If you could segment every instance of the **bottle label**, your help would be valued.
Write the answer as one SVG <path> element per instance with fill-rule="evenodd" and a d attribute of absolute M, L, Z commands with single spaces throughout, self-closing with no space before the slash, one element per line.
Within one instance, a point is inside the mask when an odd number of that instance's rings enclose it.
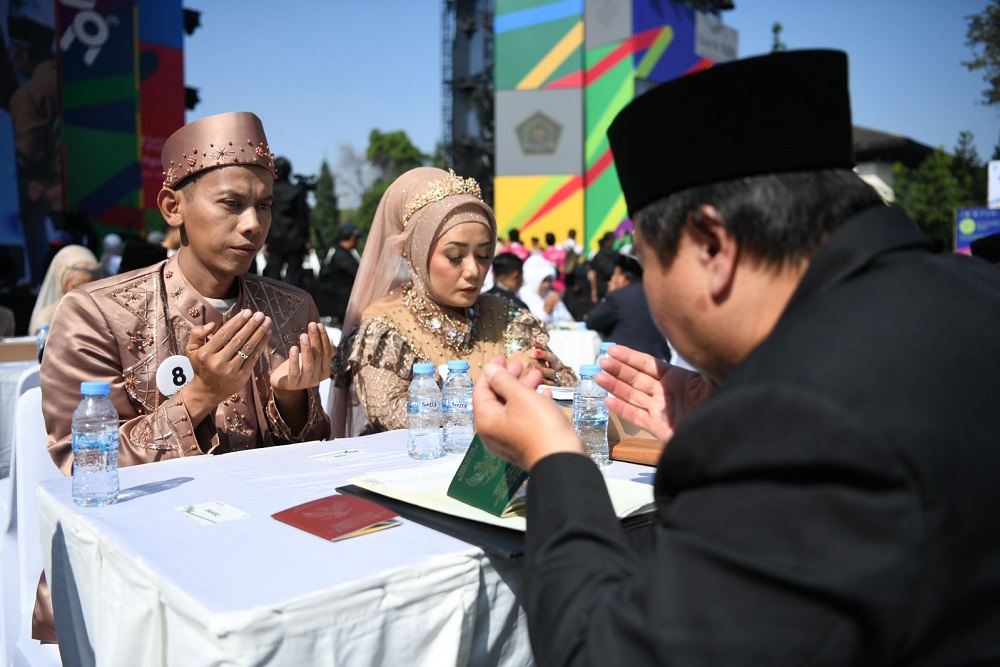
<path fill-rule="evenodd" d="M 437 400 L 433 399 L 421 399 L 418 404 L 419 409 L 432 411 L 438 409 L 439 405 Z"/>

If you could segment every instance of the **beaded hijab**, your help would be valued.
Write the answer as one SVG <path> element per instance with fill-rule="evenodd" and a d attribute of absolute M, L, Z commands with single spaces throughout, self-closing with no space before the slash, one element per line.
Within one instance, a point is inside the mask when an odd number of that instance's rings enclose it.
<path fill-rule="evenodd" d="M 479 187 L 473 179 L 465 179 L 449 171 L 422 166 L 404 173 L 391 184 L 381 199 L 375 215 L 352 291 L 342 330 L 346 340 L 368 307 L 391 292 L 412 282 L 412 294 L 418 302 L 436 304 L 438 300 L 431 287 L 428 270 L 431 250 L 436 240 L 455 226 L 466 223 L 477 223 L 486 226 L 491 240 L 490 257 L 494 253 L 497 235 L 495 217 L 491 208 L 482 201 Z M 349 408 L 354 403 L 349 396 L 350 389 L 333 386 L 331 390 L 331 420 L 335 438 L 346 432 Z"/>

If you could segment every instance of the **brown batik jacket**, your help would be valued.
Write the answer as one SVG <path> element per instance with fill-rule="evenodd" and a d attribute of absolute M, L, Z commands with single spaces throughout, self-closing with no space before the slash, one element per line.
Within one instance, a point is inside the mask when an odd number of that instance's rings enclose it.
<path fill-rule="evenodd" d="M 121 419 L 119 465 L 127 466 L 181 456 L 224 453 L 263 446 L 321 439 L 329 436 L 329 422 L 321 406 L 317 388 L 309 389 L 309 419 L 300 433 L 292 433 L 277 410 L 271 389 L 270 372 L 288 358 L 288 351 L 311 321 L 318 321 L 317 308 L 307 293 L 279 282 L 251 275 L 240 278 L 237 302 L 224 314 L 209 304 L 184 278 L 175 257 L 152 266 L 82 286 L 64 296 L 52 322 L 40 374 L 49 454 L 66 475 L 72 473 L 71 416 L 80 399 L 79 389 L 81 381 L 108 381 L 111 385 L 111 399 Z M 221 325 L 245 308 L 266 313 L 273 321 L 267 353 L 260 358 L 249 383 L 218 406 L 215 412 L 198 424 L 193 424 L 180 397 L 168 398 L 157 390 L 156 371 L 163 361 L 176 353 L 184 356 L 191 328 L 212 321 Z"/>

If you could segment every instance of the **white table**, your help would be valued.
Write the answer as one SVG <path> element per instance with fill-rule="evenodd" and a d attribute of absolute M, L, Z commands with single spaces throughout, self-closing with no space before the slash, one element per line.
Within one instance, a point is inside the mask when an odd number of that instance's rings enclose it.
<path fill-rule="evenodd" d="M 550 337 L 549 346 L 561 361 L 578 373 L 581 365 L 593 364 L 600 350 L 601 338 L 595 331 L 585 329 L 567 330 L 552 328 L 549 332 Z"/>
<path fill-rule="evenodd" d="M 37 365 L 37 361 L 18 361 L 0 362 L 0 479 L 9 476 L 10 457 L 13 440 L 13 418 L 17 399 L 16 390 L 19 378 L 24 371 Z"/>
<path fill-rule="evenodd" d="M 519 605 L 520 561 L 488 556 L 480 549 L 407 520 L 396 528 L 333 544 L 270 518 L 276 511 L 329 494 L 352 477 L 367 471 L 420 465 L 405 456 L 405 430 L 372 436 L 256 450 L 215 457 L 193 457 L 121 469 L 122 501 L 106 508 L 78 509 L 70 499 L 70 479 L 50 480 L 39 486 L 40 523 L 47 570 L 56 595 L 63 654 L 78 652 L 82 664 L 133 665 L 401 665 L 531 664 L 525 618 Z M 217 525 L 201 525 L 175 508 L 218 500 L 241 509 L 251 517 Z M 618 462 L 605 469 L 610 476 L 650 482 L 651 469 Z M 353 448 L 362 452 L 332 461 L 319 461 L 309 456 Z M 61 622 L 73 618 L 73 636 L 67 637 Z"/>

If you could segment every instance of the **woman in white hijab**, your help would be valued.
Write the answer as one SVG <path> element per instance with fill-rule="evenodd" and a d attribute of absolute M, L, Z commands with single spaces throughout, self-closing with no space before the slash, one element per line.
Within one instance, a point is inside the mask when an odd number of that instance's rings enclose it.
<path fill-rule="evenodd" d="M 518 293 L 519 298 L 528 306 L 532 314 L 536 316 L 539 320 L 547 324 L 563 322 L 574 322 L 573 317 L 563 302 L 558 291 L 553 289 L 553 284 L 557 274 L 556 266 L 539 255 L 530 257 L 524 264 L 523 271 L 523 284 Z"/>
<path fill-rule="evenodd" d="M 482 201 L 477 182 L 434 168 L 418 168 L 401 175 L 385 192 L 377 210 L 346 313 L 340 352 L 334 361 L 333 433 L 338 436 L 406 427 L 406 391 L 411 380 L 413 362 L 430 362 L 437 368 L 456 358 L 470 361 L 470 375 L 475 381 L 483 365 L 498 355 L 522 357 L 525 368 L 540 367 L 546 382 L 573 385 L 577 378 L 547 347 L 548 335 L 544 326 L 534 317 L 515 306 L 508 299 L 480 293 L 496 247 L 496 222 L 492 209 Z"/>
<path fill-rule="evenodd" d="M 85 247 L 77 245 L 67 245 L 54 256 L 41 285 L 29 324 L 29 333 L 34 335 L 42 325 L 50 324 L 56 309 L 63 296 L 75 287 L 100 278 L 101 266 L 93 252 Z"/>

